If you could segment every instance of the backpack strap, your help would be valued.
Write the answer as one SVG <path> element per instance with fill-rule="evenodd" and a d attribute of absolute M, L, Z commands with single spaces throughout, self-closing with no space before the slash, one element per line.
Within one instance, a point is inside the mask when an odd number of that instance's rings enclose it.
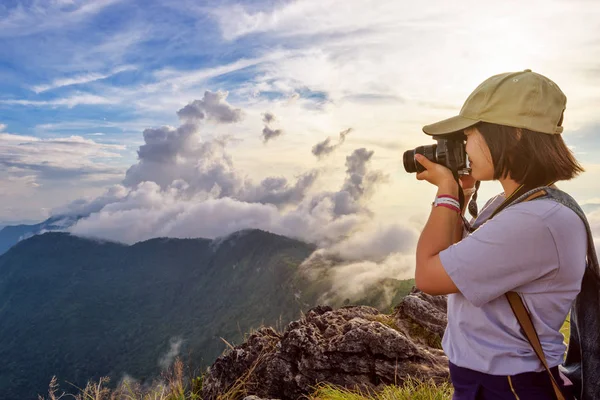
<path fill-rule="evenodd" d="M 551 372 L 546 360 L 540 341 L 530 316 L 520 296 L 516 292 L 512 291 L 505 294 L 512 310 L 516 317 L 529 342 L 533 348 L 540 361 L 541 361 L 551 380 L 552 384 L 557 400 L 566 400 L 559 386 Z"/>
<path fill-rule="evenodd" d="M 531 317 L 518 293 L 512 291 L 505 293 L 505 295 L 518 322 L 528 341 L 547 372 L 552 384 L 555 395 L 557 400 L 566 400 L 547 363 L 539 337 L 531 319 Z M 535 199 L 547 195 L 547 193 L 543 190 L 539 190 L 519 201 L 520 199 L 516 202 L 523 202 Z"/>

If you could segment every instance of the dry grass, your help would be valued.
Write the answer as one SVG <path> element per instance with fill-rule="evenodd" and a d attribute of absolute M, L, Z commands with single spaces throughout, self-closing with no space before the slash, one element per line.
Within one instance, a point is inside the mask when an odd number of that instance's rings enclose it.
<path fill-rule="evenodd" d="M 109 377 L 101 377 L 97 382 L 89 381 L 85 388 L 80 388 L 75 385 L 71 384 L 78 392 L 74 394 L 62 393 L 58 396 L 59 386 L 56 377 L 53 377 L 49 386 L 48 397 L 38 396 L 38 400 L 58 400 L 68 396 L 76 400 L 201 400 L 200 394 L 202 389 L 202 377 L 185 377 L 183 363 L 178 357 L 171 367 L 163 374 L 162 378 L 149 387 L 144 388 L 138 382 L 124 380 L 119 387 L 112 389 L 108 387 L 109 383 Z"/>

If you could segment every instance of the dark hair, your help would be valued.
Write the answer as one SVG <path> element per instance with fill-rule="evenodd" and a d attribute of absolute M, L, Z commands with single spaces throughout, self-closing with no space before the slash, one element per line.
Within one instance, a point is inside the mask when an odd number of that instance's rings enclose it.
<path fill-rule="evenodd" d="M 509 176 L 518 183 L 530 187 L 542 186 L 554 181 L 569 180 L 575 177 L 584 170 L 565 143 L 561 134 L 548 134 L 537 132 L 522 128 L 518 128 L 484 122 L 480 122 L 476 127 L 481 133 L 490 150 L 494 167 L 494 179 L 506 178 Z"/>

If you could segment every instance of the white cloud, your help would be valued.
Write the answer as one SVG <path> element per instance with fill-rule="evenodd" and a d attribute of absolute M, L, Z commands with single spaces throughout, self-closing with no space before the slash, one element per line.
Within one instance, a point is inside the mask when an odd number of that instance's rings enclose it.
<path fill-rule="evenodd" d="M 114 69 L 108 73 L 103 74 L 95 73 L 90 73 L 62 79 L 57 79 L 50 83 L 50 84 L 33 86 L 31 89 L 38 94 L 45 91 L 67 86 L 83 84 L 105 79 L 122 72 L 138 69 L 134 66 L 126 65 Z"/>
<path fill-rule="evenodd" d="M 306 0 L 277 5 L 269 10 L 250 11 L 239 5 L 221 7 L 213 13 L 220 25 L 224 36 L 229 39 L 265 32 L 269 35 L 259 36 L 254 40 L 290 42 L 298 50 L 275 65 L 270 65 L 260 79 L 272 86 L 282 84 L 294 89 L 306 87 L 325 92 L 334 102 L 357 95 L 365 95 L 404 99 L 413 116 L 421 116 L 424 121 L 450 116 L 456 113 L 470 92 L 484 79 L 499 72 L 529 68 L 554 78 L 569 96 L 568 127 L 575 128 L 583 121 L 581 116 L 591 117 L 599 101 L 590 84 L 590 78 L 598 83 L 600 76 L 589 76 L 600 50 L 590 38 L 600 33 L 596 27 L 594 33 L 582 28 L 582 24 L 589 26 L 600 16 L 600 4 L 585 2 L 536 1 L 525 7 L 515 0 L 498 4 L 470 1 L 449 4 L 440 0 L 422 7 L 398 1 L 380 1 L 375 4 L 364 0 L 349 1 L 333 0 Z M 432 103 L 442 104 L 444 108 L 431 107 Z M 560 33 L 555 29 L 557 25 L 564 26 Z"/>
<path fill-rule="evenodd" d="M 159 359 L 158 365 L 162 368 L 165 369 L 169 368 L 179 354 L 180 352 L 181 346 L 184 340 L 178 337 L 170 338 L 169 346 L 169 350 L 162 356 Z"/>
<path fill-rule="evenodd" d="M 359 300 L 375 290 L 383 290 L 383 298 L 379 307 L 389 306 L 395 294 L 395 285 L 389 286 L 382 284 L 386 279 L 392 279 L 399 280 L 410 279 L 414 277 L 415 255 L 411 254 L 391 253 L 382 262 L 362 261 L 351 263 L 343 263 L 336 265 L 329 265 L 321 271 L 321 282 L 326 279 L 330 286 L 328 290 L 320 297 L 319 302 L 340 304 L 347 298 L 353 301 Z"/>
<path fill-rule="evenodd" d="M 8 186 L 7 180 L 18 178 L 23 180 L 26 176 L 31 184 L 39 185 L 43 181 L 78 178 L 84 180 L 98 180 L 113 179 L 123 174 L 123 169 L 108 163 L 108 161 L 118 160 L 121 156 L 120 152 L 125 150 L 125 146 L 99 143 L 79 136 L 59 137 L 44 139 L 28 136 L 4 133 L 0 133 L 0 163 L 4 168 L 4 182 L 0 175 L 0 186 Z"/>
<path fill-rule="evenodd" d="M 60 1 L 53 1 L 53 2 L 34 0 L 27 4 L 17 3 L 14 7 L 6 9 L 6 13 L 0 15 L 0 37 L 22 36 L 54 29 L 58 29 L 68 24 L 71 25 L 78 23 L 100 12 L 104 9 L 121 0 L 86 0 L 78 1 L 74 8 L 72 2 Z"/>
<path fill-rule="evenodd" d="M 377 222 L 365 227 L 351 236 L 326 249 L 322 254 L 332 257 L 338 257 L 350 261 L 362 261 L 383 262 L 391 253 L 410 253 L 416 246 L 416 242 L 418 235 L 418 230 L 408 227 L 406 223 L 398 224 Z"/>
<path fill-rule="evenodd" d="M 289 183 L 285 177 L 272 176 L 265 178 L 257 184 L 242 175 L 233 165 L 233 160 L 226 150 L 227 140 L 219 139 L 203 141 L 199 134 L 204 120 L 214 120 L 222 124 L 233 122 L 231 118 L 212 118 L 214 114 L 220 116 L 229 115 L 235 109 L 226 102 L 226 96 L 220 96 L 217 101 L 201 108 L 202 118 L 189 118 L 196 115 L 198 110 L 188 110 L 186 106 L 178 112 L 184 123 L 177 128 L 167 126 L 144 130 L 145 144 L 138 149 L 139 162 L 129 168 L 123 183 L 130 190 L 124 197 L 119 189 L 119 196 L 108 194 L 93 205 L 99 210 L 73 228 L 73 233 L 109 238 L 130 243 L 158 236 L 185 237 L 218 237 L 244 228 L 259 228 L 323 244 L 335 242 L 372 216 L 366 203 L 379 185 L 387 181 L 387 176 L 380 171 L 370 170 L 370 162 L 374 153 L 364 148 L 355 149 L 345 160 L 346 176 L 338 191 L 321 191 L 308 194 L 317 177 L 316 171 L 305 171 L 298 176 L 295 183 Z M 75 210 L 90 206 L 91 202 L 81 202 L 68 207 Z"/>
<path fill-rule="evenodd" d="M 0 100 L 0 104 L 14 105 L 33 106 L 37 107 L 40 106 L 64 106 L 71 108 L 80 105 L 94 105 L 113 104 L 116 102 L 112 99 L 101 96 L 88 93 L 76 93 L 63 98 L 58 98 L 50 100 L 24 100 L 20 99 Z"/>

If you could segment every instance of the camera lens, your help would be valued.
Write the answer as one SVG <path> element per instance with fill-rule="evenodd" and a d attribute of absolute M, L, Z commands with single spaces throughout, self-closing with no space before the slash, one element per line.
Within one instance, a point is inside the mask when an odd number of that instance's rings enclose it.
<path fill-rule="evenodd" d="M 434 145 L 419 146 L 413 150 L 406 151 L 403 155 L 403 162 L 406 172 L 410 173 L 421 172 L 425 170 L 423 166 L 417 162 L 414 158 L 414 154 L 421 154 L 431 161 L 437 163 L 437 156 L 436 154 L 437 144 L 432 144 Z"/>
<path fill-rule="evenodd" d="M 414 159 L 415 151 L 416 150 L 409 150 L 404 152 L 403 157 L 403 162 L 406 172 L 411 173 L 415 173 L 416 171 L 416 163 Z"/>

